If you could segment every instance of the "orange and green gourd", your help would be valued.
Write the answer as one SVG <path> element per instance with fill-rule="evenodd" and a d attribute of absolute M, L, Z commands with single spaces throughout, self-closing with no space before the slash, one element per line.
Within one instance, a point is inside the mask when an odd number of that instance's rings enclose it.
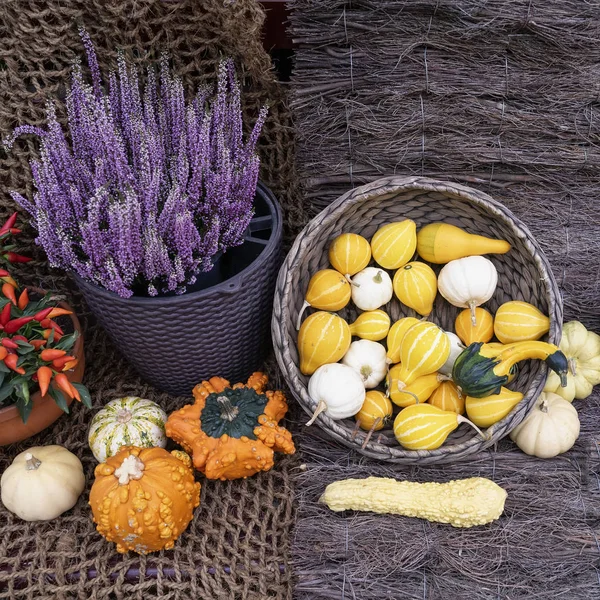
<path fill-rule="evenodd" d="M 263 373 L 254 373 L 245 384 L 239 383 L 231 386 L 226 379 L 215 377 L 196 386 L 193 391 L 196 402 L 170 414 L 166 424 L 166 434 L 192 455 L 194 467 L 210 479 L 230 480 L 249 477 L 261 471 L 269 471 L 274 463 L 274 451 L 292 455 L 296 450 L 290 432 L 278 424 L 289 409 L 284 393 L 280 391 L 265 391 L 268 378 Z"/>

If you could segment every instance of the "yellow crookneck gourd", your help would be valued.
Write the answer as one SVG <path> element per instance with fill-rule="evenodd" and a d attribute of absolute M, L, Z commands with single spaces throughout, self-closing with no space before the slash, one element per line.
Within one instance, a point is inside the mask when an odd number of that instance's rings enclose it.
<path fill-rule="evenodd" d="M 443 382 L 449 378 L 436 372 L 431 374 L 423 375 L 401 390 L 398 386 L 401 364 L 396 364 L 389 369 L 386 382 L 387 388 L 387 393 L 392 402 L 399 407 L 405 407 L 420 403 L 425 403 L 441 384 Z"/>
<path fill-rule="evenodd" d="M 503 254 L 509 251 L 511 247 L 509 243 L 503 240 L 488 238 L 480 235 L 470 234 L 459 228 L 447 223 L 437 222 L 424 226 L 417 234 L 417 254 L 428 262 L 436 264 L 444 264 L 454 260 L 470 256 L 489 254 Z"/>
<path fill-rule="evenodd" d="M 507 494 L 505 490 L 489 479 L 477 477 L 443 483 L 430 482 L 422 483 L 399 481 L 389 478 L 369 477 L 365 479 L 349 479 L 337 481 L 328 485 L 319 501 L 335 512 L 349 510 L 368 511 L 383 514 L 394 514 L 425 519 L 432 522 L 444 523 L 464 528 L 487 524 L 497 519 L 502 515 Z"/>
<path fill-rule="evenodd" d="M 416 261 L 408 263 L 396 271 L 393 280 L 393 286 L 394 292 L 399 301 L 406 306 L 413 309 L 422 316 L 427 316 L 433 311 L 433 307 L 437 292 L 437 278 L 435 273 L 429 266 L 422 262 Z"/>
<path fill-rule="evenodd" d="M 392 270 L 400 268 L 411 260 L 415 252 L 417 240 L 416 235 L 416 225 L 414 221 L 407 219 L 406 220 L 387 224 L 378 229 L 371 239 L 371 249 L 373 258 L 377 264 L 386 269 Z"/>
<path fill-rule="evenodd" d="M 488 342 L 494 337 L 494 317 L 486 309 L 479 307 L 475 307 L 475 326 L 473 323 L 470 310 L 466 309 L 460 312 L 455 321 L 455 332 L 465 345 L 469 345 L 476 342 Z"/>
<path fill-rule="evenodd" d="M 464 414 L 465 410 L 465 399 L 456 386 L 453 381 L 442 381 L 440 385 L 434 391 L 426 402 L 442 410 L 454 412 L 458 414 Z"/>
<path fill-rule="evenodd" d="M 512 410 L 523 398 L 523 393 L 516 391 L 512 391 L 502 386 L 500 393 L 480 398 L 467 397 L 465 403 L 466 413 L 469 419 L 479 427 L 486 428 L 506 417 Z"/>
<path fill-rule="evenodd" d="M 550 319 L 534 306 L 530 303 L 519 301 L 510 301 L 501 305 L 496 312 L 494 320 L 494 332 L 499 341 L 504 344 L 508 344 L 523 341 L 532 341 L 537 340 L 549 331 L 550 327 Z"/>
<path fill-rule="evenodd" d="M 384 310 L 373 310 L 364 312 L 358 316 L 356 320 L 350 325 L 350 331 L 353 336 L 372 341 L 379 341 L 387 337 L 390 327 L 390 317 Z"/>
<path fill-rule="evenodd" d="M 320 311 L 312 314 L 303 322 L 298 334 L 298 348 L 300 360 L 300 369 L 303 374 L 310 375 L 314 373 L 318 367 L 331 363 L 335 363 L 341 359 L 349 349 L 351 342 L 350 328 L 344 319 L 333 313 Z"/>
<path fill-rule="evenodd" d="M 390 364 L 400 363 L 400 350 L 402 341 L 407 331 L 414 325 L 415 325 L 421 321 L 419 319 L 412 317 L 404 317 L 395 322 L 391 327 L 388 333 L 386 342 L 387 344 L 387 356 Z"/>
<path fill-rule="evenodd" d="M 328 254 L 330 262 L 334 269 L 345 276 L 349 280 L 354 275 L 365 268 L 369 263 L 371 259 L 371 247 L 367 239 L 357 234 L 351 233 L 344 233 L 334 239 L 330 245 Z"/>
<path fill-rule="evenodd" d="M 314 274 L 309 281 L 304 303 L 298 315 L 296 326 L 300 329 L 303 314 L 307 307 L 311 307 L 324 311 L 338 311 L 345 307 L 349 302 L 351 298 L 351 289 L 350 284 L 344 276 L 334 269 L 323 269 Z"/>
<path fill-rule="evenodd" d="M 394 434 L 400 445 L 409 450 L 433 450 L 439 448 L 446 440 L 449 434 L 456 429 L 462 423 L 466 423 L 473 427 L 482 437 L 486 437 L 476 426 L 467 419 L 454 412 L 442 410 L 429 404 L 416 404 L 401 410 L 396 417 L 393 426 Z"/>

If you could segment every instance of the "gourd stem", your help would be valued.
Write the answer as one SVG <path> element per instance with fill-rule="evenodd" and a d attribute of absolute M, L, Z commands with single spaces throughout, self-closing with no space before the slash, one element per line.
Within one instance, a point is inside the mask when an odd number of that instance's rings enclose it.
<path fill-rule="evenodd" d="M 545 399 L 539 404 L 539 408 L 543 413 L 547 413 L 548 411 L 548 403 L 546 399 Z"/>
<path fill-rule="evenodd" d="M 376 275 L 373 278 L 373 282 L 379 284 L 381 284 L 383 279 L 382 276 L 381 271 L 377 271 Z"/>
<path fill-rule="evenodd" d="M 223 407 L 223 411 L 220 415 L 221 419 L 231 422 L 238 416 L 239 412 L 239 407 L 232 405 L 230 400 L 227 396 L 223 395 L 217 397 L 217 402 Z"/>
<path fill-rule="evenodd" d="M 126 409 L 122 409 L 118 411 L 117 416 L 117 422 L 121 424 L 125 424 L 132 420 L 132 414 L 130 410 Z"/>
<path fill-rule="evenodd" d="M 125 458 L 119 467 L 114 472 L 114 476 L 117 477 L 120 485 L 127 485 L 132 480 L 138 480 L 142 478 L 145 466 L 138 456 L 131 454 Z"/>
<path fill-rule="evenodd" d="M 311 418 L 306 424 L 306 426 L 309 426 L 313 424 L 319 415 L 327 409 L 327 405 L 325 401 L 321 400 L 318 404 L 316 409 Z"/>
<path fill-rule="evenodd" d="M 452 377 L 445 375 L 441 373 L 438 373 L 437 376 L 437 380 L 441 382 L 446 381 L 451 381 L 452 379 Z"/>
<path fill-rule="evenodd" d="M 575 377 L 577 376 L 576 363 L 576 358 L 572 357 L 568 359 L 569 369 L 572 375 Z"/>
<path fill-rule="evenodd" d="M 302 306 L 298 315 L 296 323 L 296 330 L 299 330 L 301 326 L 303 315 L 307 307 L 311 306 L 309 302 L 305 301 Z"/>
<path fill-rule="evenodd" d="M 371 375 L 373 370 L 371 366 L 369 365 L 363 365 L 362 367 L 361 365 L 360 373 L 364 381 L 366 381 Z"/>
<path fill-rule="evenodd" d="M 355 439 L 357 434 L 360 427 L 360 419 L 356 419 L 356 423 L 351 436 L 351 441 L 355 441 L 353 440 Z"/>
<path fill-rule="evenodd" d="M 398 391 L 402 391 L 408 386 L 402 381 L 398 380 L 397 383 L 397 387 Z"/>
<path fill-rule="evenodd" d="M 365 439 L 361 447 L 361 449 L 365 449 L 369 441 L 370 440 L 375 429 L 381 421 L 381 417 L 377 417 L 373 423 L 372 427 L 370 429 L 367 434 Z"/>
<path fill-rule="evenodd" d="M 352 276 L 351 278 L 350 274 L 345 274 L 344 276 L 345 278 L 350 284 L 355 285 L 357 286 L 355 287 L 359 287 L 361 286 L 357 284 L 353 284 L 352 280 Z"/>
<path fill-rule="evenodd" d="M 472 300 L 468 302 L 468 307 L 470 311 L 472 325 L 474 328 L 477 324 L 476 315 L 476 310 L 477 306 L 476 301 Z"/>
<path fill-rule="evenodd" d="M 479 435 L 484 439 L 488 439 L 489 436 L 485 434 L 473 423 L 471 421 L 460 415 L 457 415 L 457 420 L 459 424 L 461 423 L 465 423 L 469 425 L 478 432 Z"/>
<path fill-rule="evenodd" d="M 42 463 L 42 462 L 30 453 L 26 453 L 25 455 L 26 467 L 27 470 L 37 470 Z"/>

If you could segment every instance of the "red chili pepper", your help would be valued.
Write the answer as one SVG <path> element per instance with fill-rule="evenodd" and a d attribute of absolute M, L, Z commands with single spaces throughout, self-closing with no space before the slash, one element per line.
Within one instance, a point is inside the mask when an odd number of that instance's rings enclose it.
<path fill-rule="evenodd" d="M 25 374 L 25 370 L 21 367 L 17 367 L 17 363 L 19 359 L 18 355 L 14 354 L 8 354 L 4 359 L 4 364 L 12 370 L 22 375 Z"/>
<path fill-rule="evenodd" d="M 0 229 L 0 235 L 5 232 L 10 230 L 15 224 L 17 217 L 17 211 L 10 216 Z"/>
<path fill-rule="evenodd" d="M 4 327 L 4 332 L 8 334 L 12 334 L 17 332 L 21 327 L 33 320 L 33 317 L 29 316 L 27 317 L 23 317 L 11 320 Z"/>
<path fill-rule="evenodd" d="M 10 228 L 10 233 L 13 235 L 17 235 L 21 233 L 22 231 L 21 229 L 13 227 L 14 228 Z"/>
<path fill-rule="evenodd" d="M 34 260 L 30 257 L 28 257 L 9 251 L 4 256 L 7 261 L 13 263 L 26 263 Z"/>
<path fill-rule="evenodd" d="M 15 306 L 17 305 L 17 301 L 15 293 L 15 289 L 12 285 L 8 283 L 4 283 L 2 286 L 1 290 L 3 295 L 11 301 Z"/>
<path fill-rule="evenodd" d="M 41 359 L 45 361 L 52 361 L 56 359 L 60 358 L 66 355 L 66 351 L 58 349 L 44 349 L 40 354 Z"/>
<path fill-rule="evenodd" d="M 60 316 L 73 314 L 72 311 L 58 307 L 56 307 L 51 309 L 51 311 L 49 315 L 47 315 L 49 319 L 53 319 Z"/>
<path fill-rule="evenodd" d="M 4 346 L 0 347 L 0 360 L 4 360 L 8 354 L 8 351 Z"/>
<path fill-rule="evenodd" d="M 0 342 L 5 348 L 10 349 L 18 349 L 18 345 L 15 343 L 9 338 L 2 338 L 1 342 Z"/>
<path fill-rule="evenodd" d="M 29 302 L 28 290 L 24 289 L 20 295 L 18 301 L 18 307 L 20 310 L 24 310 Z"/>
<path fill-rule="evenodd" d="M 10 321 L 11 315 L 12 304 L 9 302 L 7 303 L 6 303 L 2 310 L 0 314 L 0 323 L 3 327 Z"/>
<path fill-rule="evenodd" d="M 32 345 L 37 350 L 41 349 L 39 348 L 41 347 L 47 343 L 47 340 L 30 340 L 28 343 Z"/>
<path fill-rule="evenodd" d="M 37 374 L 40 391 L 42 397 L 46 395 L 51 380 L 53 375 L 52 369 L 46 366 L 42 366 L 37 370 Z"/>
<path fill-rule="evenodd" d="M 33 319 L 41 323 L 43 321 L 49 318 L 50 313 L 54 310 L 53 307 L 49 307 L 38 312 L 33 316 Z"/>
<path fill-rule="evenodd" d="M 0 277 L 5 277 L 10 275 L 9 272 L 3 269 L 0 269 Z"/>
<path fill-rule="evenodd" d="M 29 343 L 29 341 L 25 336 L 19 335 L 14 335 L 13 334 L 12 339 L 14 342 L 21 341 L 28 343 Z"/>
<path fill-rule="evenodd" d="M 59 388 L 61 390 L 68 395 L 69 398 L 73 398 L 74 396 L 71 385 L 68 379 L 64 373 L 59 373 L 55 376 L 54 380 Z"/>
<path fill-rule="evenodd" d="M 74 356 L 63 356 L 52 361 L 52 365 L 56 370 L 60 371 L 67 370 L 65 368 L 67 364 L 76 360 Z"/>

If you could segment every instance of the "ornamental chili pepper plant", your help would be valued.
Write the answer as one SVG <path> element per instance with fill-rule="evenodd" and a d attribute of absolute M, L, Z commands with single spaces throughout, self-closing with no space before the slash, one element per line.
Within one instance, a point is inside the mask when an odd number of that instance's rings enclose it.
<path fill-rule="evenodd" d="M 103 82 L 93 45 L 86 31 L 80 30 L 91 74 L 91 84 L 85 82 L 81 65 L 75 62 L 66 101 L 68 129 L 59 124 L 54 104 L 48 102 L 46 129 L 25 125 L 17 128 L 5 144 L 9 149 L 19 135 L 36 134 L 41 140 L 40 159 L 30 162 L 36 191 L 32 200 L 11 191 L 13 199 L 28 212 L 38 233 L 37 243 L 43 247 L 52 266 L 76 272 L 80 277 L 124 297 L 185 292 L 188 285 L 195 284 L 198 273 L 212 269 L 215 255 L 241 243 L 253 214 L 253 206 L 259 171 L 259 158 L 254 150 L 267 113 L 266 106 L 260 110 L 253 128 L 244 139 L 240 88 L 231 59 L 221 62 L 215 91 L 204 87 L 187 99 L 181 79 L 171 74 L 167 56 L 163 56 L 157 69 L 150 67 L 141 86 L 142 74 L 119 54 L 116 70 Z"/>

